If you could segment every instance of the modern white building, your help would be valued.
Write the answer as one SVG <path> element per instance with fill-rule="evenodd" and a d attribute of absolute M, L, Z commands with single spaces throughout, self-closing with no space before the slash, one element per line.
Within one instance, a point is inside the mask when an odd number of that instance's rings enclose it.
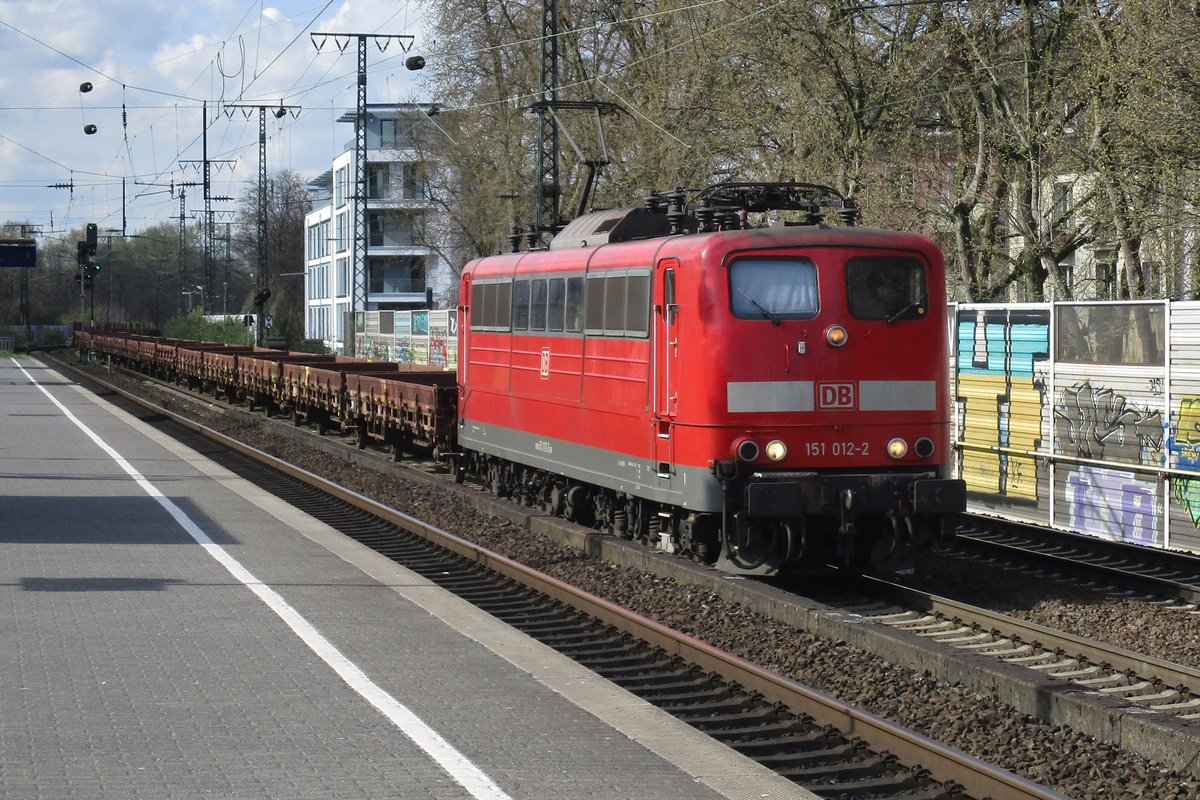
<path fill-rule="evenodd" d="M 426 236 L 433 207 L 428 198 L 426 171 L 418 142 L 433 129 L 429 116 L 437 110 L 430 104 L 368 104 L 365 124 L 367 197 L 356 197 L 354 113 L 350 111 L 337 121 L 350 124 L 351 136 L 342 153 L 334 158 L 331 169 L 308 183 L 314 208 L 306 217 L 305 272 L 306 338 L 323 340 L 332 353 L 348 352 L 347 327 L 356 312 L 425 309 L 430 297 L 443 297 L 451 280 L 450 271 Z M 365 230 L 360 233 L 364 255 L 363 286 L 355 287 L 353 236 L 358 203 L 365 203 Z M 365 307 L 355 307 L 354 297 L 365 297 Z"/>

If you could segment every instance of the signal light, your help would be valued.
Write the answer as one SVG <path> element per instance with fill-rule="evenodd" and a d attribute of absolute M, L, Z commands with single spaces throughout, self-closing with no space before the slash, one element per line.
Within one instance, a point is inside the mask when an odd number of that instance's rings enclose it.
<path fill-rule="evenodd" d="M 98 127 L 94 124 L 86 124 L 83 129 L 86 135 L 93 135 L 98 132 Z"/>
<path fill-rule="evenodd" d="M 87 263 L 89 252 L 89 250 L 87 242 L 82 240 L 77 242 L 77 263 L 82 267 Z"/>
<path fill-rule="evenodd" d="M 405 61 L 406 68 L 411 71 L 416 71 L 424 68 L 426 64 L 425 59 L 419 55 L 408 57 Z"/>
<path fill-rule="evenodd" d="M 89 253 L 93 255 L 96 254 L 98 242 L 98 229 L 96 223 L 87 223 L 85 229 L 85 239 Z"/>
<path fill-rule="evenodd" d="M 254 306 L 262 307 L 271 296 L 271 290 L 268 288 L 263 288 L 253 299 Z"/>

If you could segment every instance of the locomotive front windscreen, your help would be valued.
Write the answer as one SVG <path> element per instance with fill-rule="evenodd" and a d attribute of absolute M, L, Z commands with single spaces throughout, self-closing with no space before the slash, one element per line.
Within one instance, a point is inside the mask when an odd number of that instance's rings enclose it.
<path fill-rule="evenodd" d="M 733 261 L 730 267 L 731 306 L 733 314 L 739 319 L 767 319 L 776 324 L 782 319 L 806 319 L 814 317 L 818 310 L 817 272 L 815 263 L 807 258 L 741 258 Z"/>
<path fill-rule="evenodd" d="M 928 308 L 924 266 L 913 258 L 883 257 L 861 257 L 848 260 L 846 267 L 847 300 L 851 314 L 857 318 L 869 320 L 884 320 L 890 324 L 900 319 L 922 318 L 927 312 Z"/>

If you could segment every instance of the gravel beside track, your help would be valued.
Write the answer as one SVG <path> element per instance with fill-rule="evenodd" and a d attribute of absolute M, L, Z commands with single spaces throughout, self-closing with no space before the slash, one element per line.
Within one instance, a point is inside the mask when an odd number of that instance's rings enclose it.
<path fill-rule="evenodd" d="M 990 699 L 894 665 L 842 642 L 819 638 L 750 612 L 713 593 L 586 557 L 499 518 L 484 516 L 456 494 L 455 488 L 365 468 L 272 433 L 262 424 L 242 420 L 210 402 L 190 401 L 159 391 L 147 382 L 115 373 L 100 376 L 213 428 L 349 488 L 738 655 L 1019 774 L 1075 798 L 1165 799 L 1200 798 L 1200 782 L 1159 768 L 1144 759 L 1061 726 L 1049 726 Z M 947 562 L 922 569 L 921 581 L 949 595 L 1017 616 L 1182 663 L 1196 663 L 1200 640 L 1200 618 L 1025 577 L 985 576 L 961 563 Z"/>

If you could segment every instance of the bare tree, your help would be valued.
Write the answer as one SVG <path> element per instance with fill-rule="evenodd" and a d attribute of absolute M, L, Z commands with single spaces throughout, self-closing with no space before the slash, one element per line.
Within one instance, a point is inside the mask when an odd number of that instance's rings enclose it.
<path fill-rule="evenodd" d="M 311 200 L 305 181 L 300 175 L 289 170 L 281 170 L 268 176 L 266 216 L 266 243 L 267 263 L 264 267 L 268 287 L 271 291 L 270 308 L 274 323 L 272 336 L 286 339 L 290 346 L 297 346 L 304 336 L 305 270 L 305 215 L 311 210 Z M 256 181 L 249 184 L 241 198 L 237 230 L 232 239 L 232 248 L 237 260 L 236 291 L 231 287 L 229 307 L 248 311 L 252 309 L 252 298 L 257 290 L 259 219 L 259 188 Z"/>

